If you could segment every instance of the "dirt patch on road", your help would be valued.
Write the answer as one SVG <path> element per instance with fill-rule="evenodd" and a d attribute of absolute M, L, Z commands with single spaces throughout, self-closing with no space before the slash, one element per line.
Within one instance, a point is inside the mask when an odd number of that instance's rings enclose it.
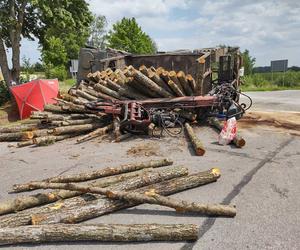
<path fill-rule="evenodd" d="M 247 112 L 241 120 L 239 120 L 239 128 L 251 128 L 257 126 L 261 126 L 266 128 L 266 129 L 284 132 L 288 132 L 288 133 L 300 136 L 300 112 L 270 112 L 254 111 L 250 111 L 252 112 Z"/>
<path fill-rule="evenodd" d="M 143 143 L 136 146 L 131 147 L 128 151 L 127 149 L 127 155 L 134 156 L 161 156 L 159 145 L 150 143 Z"/>

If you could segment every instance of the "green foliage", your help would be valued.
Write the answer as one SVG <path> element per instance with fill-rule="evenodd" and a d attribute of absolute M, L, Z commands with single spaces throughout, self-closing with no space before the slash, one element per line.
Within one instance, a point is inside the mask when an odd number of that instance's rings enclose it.
<path fill-rule="evenodd" d="M 152 54 L 156 53 L 157 49 L 155 42 L 144 32 L 142 30 L 140 26 L 136 22 L 135 18 L 125 18 L 125 16 L 122 20 L 113 25 L 112 29 L 108 35 L 108 46 L 115 49 L 118 49 L 137 54 Z"/>
<path fill-rule="evenodd" d="M 277 89 L 300 88 L 300 72 L 290 70 L 284 73 L 282 72 L 274 72 L 272 77 L 272 72 L 266 73 L 257 73 L 250 75 L 244 77 L 244 84 L 242 87 L 243 90 L 247 89 L 250 90 L 262 89 L 261 90 L 269 89 L 267 90 L 276 89 Z"/>
<path fill-rule="evenodd" d="M 101 49 L 105 49 L 106 45 L 106 38 L 107 38 L 105 29 L 107 25 L 107 22 L 106 17 L 101 15 L 99 16 L 94 15 L 94 17 L 93 21 L 90 26 L 90 33 L 89 44 L 94 47 Z"/>
<path fill-rule="evenodd" d="M 244 70 L 244 74 L 247 75 L 248 75 L 252 74 L 253 70 L 256 60 L 256 58 L 250 56 L 249 52 L 250 51 L 246 49 L 242 54 Z"/>
<path fill-rule="evenodd" d="M 54 0 L 50 1 L 46 0 L 36 0 L 39 2 L 38 7 L 41 14 L 41 20 L 44 26 L 42 30 L 38 32 L 38 37 L 41 45 L 43 49 L 47 50 L 49 45 L 48 41 L 48 37 L 55 37 L 61 39 L 65 47 L 66 52 L 69 59 L 74 59 L 78 58 L 79 49 L 84 46 L 89 36 L 89 27 L 93 19 L 91 11 L 89 10 L 87 1 L 83 0 Z"/>
<path fill-rule="evenodd" d="M 0 105 L 4 104 L 6 102 L 10 99 L 10 95 L 9 88 L 8 90 L 6 83 L 5 85 L 4 81 L 0 81 Z"/>
<path fill-rule="evenodd" d="M 31 75 L 34 71 L 33 66 L 30 62 L 30 59 L 25 56 L 23 56 L 22 59 L 22 64 L 21 69 L 26 76 L 25 79 L 21 79 L 25 82 L 29 81 L 30 77 L 30 73 Z"/>
<path fill-rule="evenodd" d="M 43 64 L 39 63 L 41 62 L 36 62 L 36 63 L 32 65 L 34 73 L 35 72 L 43 72 L 45 70 Z"/>
<path fill-rule="evenodd" d="M 47 65 L 45 69 L 45 74 L 46 78 L 51 79 L 57 78 L 61 81 L 65 81 L 63 80 L 67 79 L 67 72 L 65 68 L 66 67 L 62 65 L 58 66 L 53 66 L 50 64 L 51 65 Z"/>
<path fill-rule="evenodd" d="M 46 39 L 47 43 L 47 49 L 43 49 L 42 52 L 42 60 L 44 63 L 44 64 L 48 65 L 53 64 L 51 65 L 57 66 L 66 65 L 68 60 L 66 50 L 62 40 L 53 36 Z"/>

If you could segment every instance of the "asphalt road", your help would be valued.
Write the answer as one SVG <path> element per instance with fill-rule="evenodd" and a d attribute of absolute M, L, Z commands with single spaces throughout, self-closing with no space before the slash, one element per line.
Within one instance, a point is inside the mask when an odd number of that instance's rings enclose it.
<path fill-rule="evenodd" d="M 173 195 L 175 197 L 197 202 L 235 204 L 238 212 L 236 218 L 217 218 L 213 217 L 177 215 L 172 210 L 158 206 L 150 205 L 142 205 L 90 220 L 84 223 L 195 223 L 200 226 L 199 240 L 195 242 L 137 243 L 120 244 L 112 243 L 64 243 L 36 245 L 23 245 L 11 247 L 13 249 L 134 249 L 282 249 L 299 249 L 300 243 L 300 201 L 299 197 L 300 185 L 300 137 L 264 130 L 258 127 L 256 131 L 247 129 L 240 131 L 248 143 L 244 148 L 238 149 L 232 146 L 221 146 L 216 143 L 217 137 L 216 132 L 207 127 L 197 127 L 195 130 L 204 143 L 207 151 L 203 157 L 194 156 L 190 145 L 182 134 L 179 138 L 166 137 L 160 140 L 136 138 L 127 142 L 115 143 L 92 141 L 76 145 L 74 140 L 69 140 L 45 147 L 35 148 L 31 147 L 18 149 L 7 147 L 7 143 L 0 143 L 0 167 L 1 171 L 0 194 L 0 200 L 15 196 L 6 194 L 12 184 L 37 179 L 41 179 L 63 173 L 67 174 L 92 169 L 149 159 L 168 157 L 172 158 L 176 164 L 188 167 L 191 172 L 206 170 L 213 167 L 219 167 L 223 175 L 217 182 Z M 153 148 L 154 156 L 136 155 L 131 155 L 126 152 L 133 147 L 146 145 Z M 254 93 L 253 98 L 260 99 L 256 96 L 262 93 Z M 275 102 L 282 102 L 279 97 Z M 273 93 L 263 92 L 269 95 Z"/>
<path fill-rule="evenodd" d="M 282 91 L 275 91 L 253 92 L 247 92 L 245 93 L 251 97 L 253 101 L 253 105 L 252 109 L 258 110 L 271 111 L 295 111 L 300 112 L 300 90 L 286 90 Z M 245 98 L 240 99 L 245 100 L 246 104 L 248 100 Z"/>

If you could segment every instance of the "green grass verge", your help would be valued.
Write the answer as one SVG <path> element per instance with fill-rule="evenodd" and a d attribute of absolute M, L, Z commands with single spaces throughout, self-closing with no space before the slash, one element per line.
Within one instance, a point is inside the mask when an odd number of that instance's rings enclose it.
<path fill-rule="evenodd" d="M 67 79 L 63 81 L 59 81 L 59 87 L 60 91 L 64 92 L 68 92 L 69 89 L 76 84 L 76 79 L 74 79 L 70 78 L 72 79 Z"/>

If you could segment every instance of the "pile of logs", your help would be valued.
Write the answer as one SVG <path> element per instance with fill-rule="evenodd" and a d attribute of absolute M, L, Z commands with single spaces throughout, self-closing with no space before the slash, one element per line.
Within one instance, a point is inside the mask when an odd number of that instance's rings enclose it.
<path fill-rule="evenodd" d="M 132 66 L 128 66 L 122 70 L 118 69 L 113 71 L 109 68 L 104 71 L 87 74 L 89 81 L 85 82 L 81 82 L 77 88 L 71 88 L 68 94 L 60 94 L 55 105 L 51 104 L 46 105 L 43 112 L 38 111 L 32 112 L 30 119 L 23 122 L 18 126 L 0 127 L 0 141 L 18 141 L 17 147 L 22 147 L 32 145 L 43 146 L 72 137 L 77 137 L 78 143 L 113 132 L 113 140 L 117 142 L 126 139 L 131 134 L 121 135 L 119 128 L 120 121 L 116 118 L 114 119 L 109 115 L 87 109 L 85 104 L 91 101 L 95 101 L 100 99 L 107 100 L 122 100 L 133 99 L 142 100 L 151 98 L 172 97 L 176 97 L 190 95 L 197 95 L 201 93 L 201 86 L 198 86 L 192 76 L 183 72 L 167 71 L 160 67 L 156 69 L 153 67 L 149 68 L 142 66 L 137 70 Z M 185 110 L 175 109 L 180 118 L 187 122 L 185 126 L 188 136 L 194 149 L 196 155 L 203 155 L 205 150 L 200 140 L 196 137 L 190 124 L 196 121 L 196 112 L 188 112 Z M 242 147 L 246 142 L 241 138 L 242 142 L 234 142 L 238 147 Z M 219 129 L 221 125 L 216 125 L 217 121 L 212 124 Z"/>
<path fill-rule="evenodd" d="M 123 209 L 145 203 L 163 206 L 174 209 L 176 213 L 191 213 L 198 215 L 233 217 L 237 214 L 235 206 L 219 204 L 205 204 L 172 198 L 167 196 L 175 193 L 217 181 L 220 177 L 220 170 L 215 168 L 206 171 L 190 174 L 186 167 L 173 167 L 170 158 L 137 163 L 129 164 L 70 175 L 52 177 L 39 181 L 31 181 L 27 183 L 13 185 L 12 192 L 26 192 L 41 189 L 53 189 L 54 191 L 22 196 L 9 200 L 0 202 L 0 245 L 7 245 L 11 244 L 68 241 L 175 241 L 196 240 L 198 236 L 199 226 L 191 224 L 136 224 L 132 225 L 112 224 L 77 224 L 81 222 Z"/>

